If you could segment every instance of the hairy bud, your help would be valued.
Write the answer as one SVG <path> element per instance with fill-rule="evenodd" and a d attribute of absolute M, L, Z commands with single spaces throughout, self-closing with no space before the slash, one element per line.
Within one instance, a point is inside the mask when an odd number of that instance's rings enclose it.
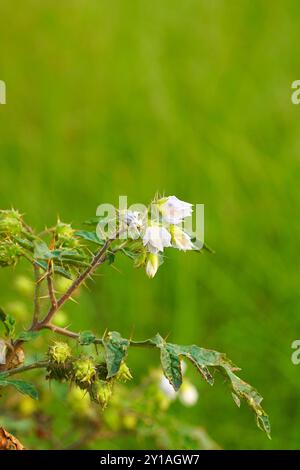
<path fill-rule="evenodd" d="M 75 231 L 70 224 L 67 224 L 59 221 L 57 224 L 56 228 L 56 232 L 58 241 L 59 244 L 65 246 L 65 247 L 74 248 L 79 245 L 79 241 L 75 237 Z"/>
<path fill-rule="evenodd" d="M 49 348 L 48 355 L 50 359 L 50 360 L 58 364 L 64 364 L 71 356 L 71 350 L 68 344 L 63 342 L 56 342 Z"/>
<path fill-rule="evenodd" d="M 100 404 L 103 409 L 107 406 L 110 399 L 111 399 L 112 393 L 112 386 L 111 382 L 101 381 L 103 380 L 98 380 L 93 383 L 93 384 L 90 390 L 90 394 L 91 400 L 99 404 Z"/>
<path fill-rule="evenodd" d="M 21 233 L 22 229 L 22 220 L 21 216 L 18 211 L 12 210 L 1 210 L 0 213 L 0 237 L 9 237 L 13 235 L 18 235 Z"/>
<path fill-rule="evenodd" d="M 129 369 L 125 362 L 124 361 L 121 365 L 119 370 L 117 374 L 116 373 L 116 378 L 118 381 L 125 382 L 132 379 L 133 378 Z"/>
<path fill-rule="evenodd" d="M 2 267 L 6 267 L 14 265 L 16 265 L 17 262 L 22 253 L 22 251 L 20 247 L 9 241 L 4 241 L 0 242 L 0 266 Z"/>
<path fill-rule="evenodd" d="M 89 358 L 80 358 L 76 360 L 75 360 L 72 365 L 73 371 L 73 376 L 77 384 L 83 386 L 81 385 L 86 385 L 91 384 L 91 383 L 94 378 L 96 374 L 96 369 L 93 361 Z"/>

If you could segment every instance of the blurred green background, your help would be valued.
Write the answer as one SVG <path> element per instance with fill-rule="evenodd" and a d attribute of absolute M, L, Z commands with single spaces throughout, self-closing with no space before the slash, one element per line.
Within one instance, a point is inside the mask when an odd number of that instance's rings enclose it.
<path fill-rule="evenodd" d="M 270 415 L 273 429 L 271 442 L 255 426 L 252 415 L 246 406 L 237 410 L 222 380 L 213 389 L 195 377 L 200 397 L 196 408 L 180 410 L 186 422 L 202 425 L 223 448 L 241 449 L 300 448 L 300 369 L 291 363 L 291 342 L 300 337 L 299 248 L 300 107 L 291 104 L 291 82 L 299 78 L 299 57 L 298 50 L 300 3 L 296 0 L 263 1 L 249 0 L 169 0 L 148 2 L 144 0 L 79 0 L 69 1 L 31 0 L 17 5 L 13 2 L 1 0 L 0 57 L 0 78 L 7 84 L 7 104 L 0 107 L 0 208 L 15 207 L 26 214 L 27 221 L 37 228 L 54 223 L 57 216 L 76 225 L 95 214 L 97 205 L 103 202 L 118 203 L 118 195 L 128 195 L 129 203 L 148 203 L 157 190 L 191 202 L 205 204 L 205 239 L 216 251 L 215 255 L 171 253 L 154 280 L 150 281 L 141 270 L 133 270 L 129 260 L 117 260 L 117 270 L 106 268 L 79 305 L 72 304 L 67 307 L 74 328 L 92 328 L 101 333 L 108 327 L 141 340 L 158 332 L 178 343 L 192 343 L 226 352 L 242 369 L 242 377 L 258 388 L 264 398 L 264 406 Z M 159 360 L 154 354 L 133 351 L 129 360 L 137 379 Z M 0 304 L 16 301 L 9 270 L 1 270 Z"/>

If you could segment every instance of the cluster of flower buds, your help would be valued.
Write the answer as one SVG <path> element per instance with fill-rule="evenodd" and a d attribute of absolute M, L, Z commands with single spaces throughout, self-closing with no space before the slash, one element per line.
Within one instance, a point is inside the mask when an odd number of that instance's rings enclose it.
<path fill-rule="evenodd" d="M 87 391 L 92 401 L 98 404 L 103 408 L 106 407 L 113 393 L 113 386 L 116 381 L 124 382 L 133 378 L 128 367 L 123 361 L 118 372 L 114 377 L 107 379 L 107 369 L 105 361 L 99 362 L 92 357 L 82 355 L 78 357 L 74 357 L 68 344 L 63 342 L 56 342 L 48 349 L 48 357 L 49 361 L 47 378 L 62 381 L 66 381 L 74 384 L 81 389 Z"/>
<path fill-rule="evenodd" d="M 21 234 L 23 227 L 22 222 L 22 218 L 21 214 L 17 211 L 12 209 L 10 210 L 0 210 L 0 238 L 10 239 L 12 236 Z"/>
<path fill-rule="evenodd" d="M 157 199 L 153 201 L 149 209 L 143 213 L 136 211 L 123 211 L 120 215 L 120 223 L 121 231 L 125 229 L 127 233 L 128 238 L 140 242 L 139 246 L 135 244 L 136 257 L 135 266 L 139 267 L 144 266 L 147 274 L 150 278 L 154 277 L 163 259 L 162 256 L 165 248 L 172 247 L 184 251 L 196 249 L 190 236 L 182 227 L 185 218 L 191 216 L 193 211 L 192 204 L 180 200 L 175 196 L 170 196 Z"/>
<path fill-rule="evenodd" d="M 14 241 L 14 237 L 19 236 L 21 233 L 23 228 L 22 223 L 22 217 L 17 211 L 13 210 L 1 210 L 0 213 L 0 266 L 5 267 L 15 265 L 22 253 L 21 248 Z"/>

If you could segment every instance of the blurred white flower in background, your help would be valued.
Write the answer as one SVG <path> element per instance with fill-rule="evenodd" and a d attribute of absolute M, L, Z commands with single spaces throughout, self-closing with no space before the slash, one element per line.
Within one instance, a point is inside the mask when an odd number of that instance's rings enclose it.
<path fill-rule="evenodd" d="M 188 407 L 194 406 L 197 402 L 199 397 L 198 392 L 195 386 L 189 382 L 190 381 L 185 380 L 182 385 L 178 394 L 180 400 L 182 404 Z"/>
<path fill-rule="evenodd" d="M 170 197 L 163 198 L 157 201 L 156 203 L 161 214 L 165 222 L 172 224 L 177 224 L 181 223 L 184 218 L 192 215 L 193 210 L 192 208 L 192 204 L 180 200 L 175 196 L 168 196 Z"/>
<path fill-rule="evenodd" d="M 171 400 L 175 400 L 177 396 L 177 392 L 175 391 L 173 387 L 167 379 L 162 373 L 159 382 L 159 387 L 162 392 Z"/>
<path fill-rule="evenodd" d="M 181 386 L 178 392 L 175 391 L 173 387 L 165 376 L 160 372 L 158 384 L 159 388 L 170 401 L 174 401 L 178 398 L 183 405 L 187 407 L 192 407 L 197 403 L 199 396 L 198 392 L 196 388 L 188 379 L 184 378 Z M 185 362 L 183 360 L 181 363 L 182 374 L 184 375 L 187 367 Z"/>

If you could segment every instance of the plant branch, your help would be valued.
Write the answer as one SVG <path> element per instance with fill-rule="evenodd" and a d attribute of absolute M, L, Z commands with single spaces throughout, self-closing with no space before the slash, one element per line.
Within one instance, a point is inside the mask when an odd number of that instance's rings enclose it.
<path fill-rule="evenodd" d="M 53 271 L 53 267 L 51 261 L 49 264 L 49 267 L 47 275 L 47 283 L 49 295 L 50 300 L 52 308 L 55 310 L 57 309 L 57 301 L 54 290 L 53 283 L 53 277 L 52 279 Z"/>
<path fill-rule="evenodd" d="M 0 377 L 2 373 L 3 375 L 4 373 L 5 377 L 13 375 L 27 371 L 40 368 L 46 368 L 49 364 L 49 362 L 47 361 L 41 361 L 27 365 L 21 366 L 16 368 L 10 369 L 0 373 Z"/>
<path fill-rule="evenodd" d="M 50 309 L 44 319 L 34 327 L 34 330 L 39 330 L 47 326 L 51 321 L 54 315 L 69 299 L 72 295 L 81 285 L 97 268 L 105 259 L 105 253 L 108 248 L 113 240 L 109 239 L 111 240 L 107 240 L 103 246 L 94 257 L 92 262 L 74 281 L 69 288 L 60 298 L 55 305 L 51 305 Z"/>
<path fill-rule="evenodd" d="M 35 326 L 38 321 L 40 312 L 40 270 L 37 264 L 35 263 L 33 264 L 34 270 L 35 281 L 34 302 L 34 309 L 32 323 L 32 327 Z"/>

